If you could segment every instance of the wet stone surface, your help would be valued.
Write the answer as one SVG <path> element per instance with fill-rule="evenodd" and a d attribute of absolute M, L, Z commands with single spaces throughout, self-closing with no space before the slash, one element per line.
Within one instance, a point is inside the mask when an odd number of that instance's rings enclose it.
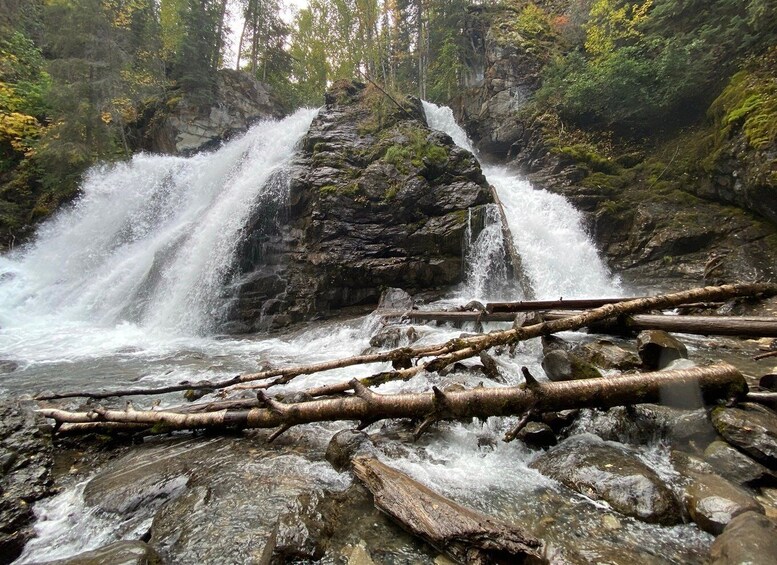
<path fill-rule="evenodd" d="M 732 565 L 736 564 L 761 565 L 771 565 L 777 561 L 777 521 L 755 512 L 746 512 L 733 519 L 712 545 L 709 563 L 713 565 Z"/>
<path fill-rule="evenodd" d="M 730 443 L 760 462 L 773 469 L 777 467 L 777 413 L 760 405 L 750 404 L 734 408 L 727 408 L 719 407 L 712 411 L 711 419 L 716 430 Z"/>
<path fill-rule="evenodd" d="M 667 488 L 658 475 L 643 463 L 624 446 L 602 440 L 592 434 L 583 434 L 570 438 L 537 458 L 532 464 L 533 468 L 592 498 L 605 500 L 616 510 L 626 515 L 636 517 L 647 522 L 670 525 L 680 522 L 680 507 L 671 490 Z"/>
<path fill-rule="evenodd" d="M 686 504 L 691 518 L 704 530 L 717 535 L 721 533 L 725 527 L 734 517 L 745 512 L 752 511 L 762 513 L 762 508 L 752 495 L 743 489 L 716 475 L 695 473 L 690 473 L 691 483 L 688 487 L 686 494 Z"/>

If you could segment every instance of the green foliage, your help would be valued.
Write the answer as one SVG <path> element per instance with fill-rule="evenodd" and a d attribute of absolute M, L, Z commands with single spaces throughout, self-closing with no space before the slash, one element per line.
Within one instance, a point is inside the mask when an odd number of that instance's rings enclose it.
<path fill-rule="evenodd" d="M 621 0 L 593 0 L 587 21 L 582 26 L 586 33 L 584 43 L 563 56 L 559 56 L 544 70 L 543 85 L 536 97 L 539 107 L 551 106 L 566 119 L 626 131 L 641 132 L 671 118 L 675 121 L 691 119 L 711 101 L 711 95 L 741 58 L 750 53 L 759 53 L 777 37 L 774 26 L 764 26 L 755 14 L 775 14 L 774 4 L 756 0 L 743 1 L 735 0 L 646 0 L 634 3 Z"/>

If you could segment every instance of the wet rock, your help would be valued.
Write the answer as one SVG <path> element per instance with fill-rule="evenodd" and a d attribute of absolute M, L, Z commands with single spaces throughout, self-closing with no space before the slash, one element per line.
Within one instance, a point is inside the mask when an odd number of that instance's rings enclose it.
<path fill-rule="evenodd" d="M 420 337 L 417 331 L 414 327 L 396 326 L 390 326 L 384 328 L 371 338 L 369 343 L 371 347 L 389 349 L 409 345 L 416 342 Z"/>
<path fill-rule="evenodd" d="M 387 288 L 381 295 L 378 306 L 378 310 L 395 310 L 404 311 L 411 310 L 414 306 L 414 299 L 410 294 L 399 288 Z"/>
<path fill-rule="evenodd" d="M 555 434 L 548 424 L 537 422 L 529 422 L 519 433 L 516 437 L 529 446 L 539 448 L 546 448 L 557 444 L 557 439 Z"/>
<path fill-rule="evenodd" d="M 281 105 L 276 96 L 268 86 L 256 80 L 248 73 L 222 68 L 217 74 L 216 99 L 210 107 L 204 108 L 197 104 L 190 103 L 184 98 L 173 109 L 167 108 L 157 113 L 152 120 L 156 125 L 147 132 L 148 146 L 143 148 L 154 152 L 176 154 L 190 154 L 199 150 L 215 148 L 221 142 L 247 130 L 252 124 L 263 118 L 282 116 Z"/>
<path fill-rule="evenodd" d="M 594 367 L 572 354 L 562 349 L 554 349 L 545 355 L 542 362 L 542 367 L 549 379 L 554 382 L 580 379 L 597 378 L 601 377 L 601 373 Z"/>
<path fill-rule="evenodd" d="M 639 355 L 642 360 L 644 367 L 651 370 L 660 370 L 676 359 L 687 358 L 687 348 L 678 340 L 663 330 L 646 330 L 639 333 L 637 340 L 637 347 Z"/>
<path fill-rule="evenodd" d="M 670 453 L 670 460 L 675 469 L 682 475 L 684 475 L 690 482 L 694 473 L 701 474 L 714 474 L 714 469 L 707 462 L 684 451 L 672 449 Z"/>
<path fill-rule="evenodd" d="M 66 559 L 46 562 L 46 565 L 100 565 L 104 564 L 119 565 L 162 565 L 162 561 L 152 547 L 141 541 L 119 541 L 94 550 L 85 552 Z"/>
<path fill-rule="evenodd" d="M 493 357 L 484 351 L 480 353 L 479 357 L 483 367 L 484 374 L 491 379 L 497 382 L 504 383 L 504 378 L 500 371 L 497 363 Z"/>
<path fill-rule="evenodd" d="M 33 535 L 31 525 L 34 519 L 31 504 L 50 493 L 51 483 L 51 471 L 53 463 L 51 435 L 50 428 L 43 418 L 34 413 L 32 404 L 10 401 L 0 403 L 0 466 L 2 470 L 0 474 L 0 564 L 10 563 L 20 554 L 26 541 Z"/>
<path fill-rule="evenodd" d="M 673 494 L 656 473 L 649 468 L 624 446 L 603 440 L 590 434 L 582 434 L 570 438 L 538 457 L 530 466 L 542 473 L 590 497 L 607 501 L 615 510 L 651 523 L 674 524 L 680 522 L 680 506 Z"/>
<path fill-rule="evenodd" d="M 716 473 L 736 484 L 759 483 L 777 480 L 774 473 L 756 461 L 732 447 L 725 441 L 713 441 L 704 452 L 704 458 L 712 467 Z"/>
<path fill-rule="evenodd" d="M 543 413 L 542 418 L 543 423 L 548 424 L 556 435 L 573 424 L 580 414 L 580 410 L 575 409 L 560 411 Z"/>
<path fill-rule="evenodd" d="M 415 99 L 402 99 L 403 109 L 394 106 L 378 118 L 372 103 L 373 88 L 347 80 L 332 85 L 326 107 L 314 118 L 301 150 L 286 172 L 289 187 L 289 202 L 263 202 L 248 221 L 247 234 L 237 251 L 237 272 L 228 291 L 229 308 L 224 322 L 238 322 L 250 330 L 262 330 L 335 313 L 342 308 L 376 305 L 384 289 L 400 287 L 414 295 L 461 282 L 469 214 L 483 214 L 492 203 L 491 193 L 475 157 L 455 145 L 449 136 L 428 129 L 421 103 Z M 411 305 L 403 294 L 402 305 Z"/>
<path fill-rule="evenodd" d="M 14 372 L 18 368 L 18 364 L 14 361 L 8 360 L 0 360 L 0 374 L 5 374 Z"/>
<path fill-rule="evenodd" d="M 585 344 L 574 349 L 575 354 L 585 361 L 602 369 L 613 369 L 623 371 L 634 369 L 640 366 L 641 362 L 640 358 L 636 354 L 621 347 L 608 340 L 598 340 L 597 342 Z"/>
<path fill-rule="evenodd" d="M 777 414 L 767 408 L 752 403 L 738 408 L 730 408 L 718 407 L 713 410 L 711 416 L 712 422 L 716 430 L 730 443 L 760 462 L 772 469 L 777 468 Z"/>
<path fill-rule="evenodd" d="M 723 478 L 712 474 L 702 474 L 690 472 L 691 483 L 686 490 L 686 505 L 690 516 L 702 529 L 716 535 L 721 533 L 727 524 L 736 516 L 748 511 L 763 512 L 761 505 L 746 491 Z"/>
<path fill-rule="evenodd" d="M 746 512 L 732 519 L 721 535 L 717 537 L 711 548 L 709 565 L 737 565 L 741 564 L 756 565 L 770 565 L 777 562 L 777 521 L 755 512 Z"/>
<path fill-rule="evenodd" d="M 328 462 L 338 471 L 342 471 L 350 467 L 351 461 L 354 456 L 372 452 L 374 445 L 368 434 L 358 430 L 342 430 L 334 435 L 327 446 L 325 457 Z"/>
<path fill-rule="evenodd" d="M 679 411 L 680 413 L 670 426 L 667 435 L 667 440 L 673 445 L 683 447 L 690 447 L 700 451 L 704 446 L 717 437 L 717 433 L 711 422 L 706 410 L 702 409 L 688 411 Z M 666 410 L 672 410 L 670 407 Z"/>

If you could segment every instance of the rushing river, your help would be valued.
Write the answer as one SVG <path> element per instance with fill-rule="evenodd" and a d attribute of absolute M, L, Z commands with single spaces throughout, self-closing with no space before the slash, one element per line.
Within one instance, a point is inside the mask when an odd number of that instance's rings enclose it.
<path fill-rule="evenodd" d="M 285 195 L 283 170 L 316 113 L 305 109 L 282 121 L 264 121 L 217 151 L 187 158 L 140 155 L 125 163 L 91 170 L 85 182 L 81 199 L 43 226 L 34 243 L 0 259 L 0 360 L 16 363 L 17 369 L 0 377 L 0 396 L 52 390 L 142 386 L 206 379 L 217 380 L 260 369 L 265 363 L 295 365 L 361 354 L 380 322 L 373 317 L 312 323 L 286 334 L 240 338 L 213 335 L 213 322 L 219 314 L 218 290 L 225 283 L 247 219 L 256 207 Z M 601 531 L 602 506 L 565 489 L 526 466 L 534 455 L 518 441 L 507 445 L 499 440 L 512 422 L 494 417 L 483 423 L 443 425 L 414 444 L 382 450 L 380 457 L 443 494 L 493 515 L 529 526 L 543 524 L 537 534 L 594 562 L 619 553 L 621 561 L 666 562 L 700 561 L 710 538 L 693 526 L 659 527 L 621 517 L 618 533 L 596 534 Z M 246 505 L 241 514 L 256 513 L 258 527 L 277 518 L 279 504 L 255 505 L 252 497 L 276 477 L 297 478 L 288 492 L 343 491 L 352 480 L 321 463 L 321 452 L 339 424 L 306 426 L 305 443 L 315 456 L 289 449 L 252 459 L 229 442 L 190 441 L 147 448 L 146 460 L 172 459 L 179 453 L 189 471 L 171 469 L 164 479 L 145 479 L 145 489 L 157 488 L 164 500 L 185 500 L 179 495 L 191 471 L 222 497 L 207 498 L 181 521 L 182 532 L 193 530 L 196 520 L 206 520 L 232 548 L 240 545 L 245 526 L 230 517 L 229 507 Z M 485 175 L 498 191 L 527 274 L 538 298 L 617 295 L 623 292 L 599 258 L 577 212 L 561 197 L 536 189 L 505 167 L 484 166 Z M 26 563 L 64 557 L 120 539 L 138 539 L 154 522 L 155 505 L 137 505 L 115 520 L 96 510 L 83 482 L 36 506 L 38 535 L 18 562 Z M 497 213 L 468 249 L 469 267 L 464 285 L 452 291 L 447 302 L 501 298 L 519 293 L 513 282 L 504 280 L 504 247 Z M 530 342 L 496 360 L 508 384 L 521 383 L 521 365 L 541 375 L 539 343 Z M 448 108 L 425 104 L 429 126 L 449 133 L 460 146 L 472 149 Z M 283 392 L 364 376 L 364 368 L 353 367 L 296 378 Z M 215 540 L 211 548 L 178 548 L 178 562 L 208 561 L 207 555 L 224 555 L 224 562 L 251 562 L 242 552 L 230 553 Z M 419 391 L 452 381 L 434 374 L 382 386 L 378 392 Z M 418 345 L 437 343 L 458 336 L 462 330 L 444 326 L 422 326 Z M 403 547 L 384 559 L 388 563 L 424 562 L 428 554 Z M 666 453 L 655 444 L 644 448 L 643 459 L 659 469 L 667 466 Z M 208 468 L 220 465 L 236 474 L 229 487 Z M 464 376 L 465 386 L 475 386 L 480 380 Z M 263 545 L 265 534 L 244 543 Z M 389 366 L 374 365 L 369 372 L 385 371 Z M 205 448 L 204 461 L 196 455 Z"/>

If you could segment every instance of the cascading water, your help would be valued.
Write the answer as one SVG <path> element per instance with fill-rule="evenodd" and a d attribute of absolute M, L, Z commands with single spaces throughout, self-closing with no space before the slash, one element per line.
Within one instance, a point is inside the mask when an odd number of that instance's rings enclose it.
<path fill-rule="evenodd" d="M 597 253 L 594 245 L 584 230 L 581 215 L 561 196 L 533 188 L 530 183 L 505 167 L 484 165 L 483 170 L 487 179 L 496 189 L 503 206 L 517 250 L 523 262 L 523 266 L 538 299 L 620 295 L 619 281 L 613 279 Z M 463 129 L 456 123 L 451 109 L 424 101 L 424 109 L 430 127 L 451 135 L 456 145 L 475 152 Z M 470 276 L 470 283 L 475 285 L 471 292 L 476 292 L 482 276 Z M 481 237 L 493 238 L 494 229 L 482 232 Z M 492 250 L 496 244 L 492 241 L 489 245 Z M 471 269 L 478 269 L 471 260 Z M 473 247 L 484 244 L 475 241 Z"/>
<path fill-rule="evenodd" d="M 53 389 L 141 386 L 207 378 L 217 380 L 258 369 L 266 361 L 278 366 L 318 362 L 362 353 L 378 323 L 374 318 L 321 322 L 283 336 L 219 340 L 193 334 L 207 332 L 219 305 L 214 299 L 233 268 L 233 255 L 249 215 L 267 198 L 280 198 L 284 187 L 280 173 L 315 113 L 306 109 L 279 123 L 266 122 L 214 153 L 187 158 L 139 156 L 127 164 L 91 171 L 81 201 L 43 228 L 34 246 L 0 261 L 5 276 L 0 282 L 0 358 L 17 361 L 20 368 L 0 379 L 0 391 L 14 393 Z M 344 491 L 352 479 L 319 460 L 331 436 L 342 424 L 320 424 L 289 430 L 279 446 L 268 446 L 261 435 L 210 441 L 197 437 L 148 445 L 100 469 L 97 478 L 36 505 L 38 539 L 28 545 L 20 564 L 65 557 L 120 539 L 137 539 L 150 524 L 156 547 L 175 547 L 177 562 L 203 561 L 203 554 L 225 562 L 249 562 L 285 514 L 299 503 L 299 492 L 321 497 L 324 490 Z M 527 467 L 534 454 L 519 442 L 504 444 L 499 439 L 513 423 L 503 417 L 484 422 L 444 424 L 414 444 L 388 441 L 378 456 L 439 492 L 502 519 L 532 526 L 540 523 L 544 540 L 576 549 L 594 561 L 608 561 L 609 551 L 647 547 L 684 563 L 711 542 L 693 526 L 662 528 L 623 518 L 618 536 L 602 530 L 602 509 Z M 534 189 L 504 168 L 484 167 L 487 176 L 499 191 L 524 264 L 539 296 L 554 297 L 618 292 L 581 227 L 579 215 L 561 198 Z M 468 252 L 468 286 L 463 292 L 474 298 L 509 298 L 499 217 L 496 207 L 470 222 L 484 228 Z M 372 514 L 358 515 L 347 526 L 348 544 L 356 527 L 362 539 L 379 547 L 399 546 L 384 562 L 432 562 L 434 557 L 388 535 Z M 483 379 L 476 374 L 442 376 L 434 373 L 383 385 L 378 392 L 419 391 L 451 385 L 477 386 Z M 506 384 L 521 383 L 521 365 L 540 375 L 538 343 L 528 342 L 496 360 Z M 278 391 L 285 393 L 365 375 L 359 366 L 299 377 Z M 449 110 L 426 104 L 430 126 L 448 132 L 463 148 L 469 145 Z M 417 327 L 420 347 L 458 337 L 462 331 L 446 326 Z M 404 434 L 402 426 L 389 423 L 379 435 Z M 391 369 L 390 363 L 370 366 L 374 373 Z M 118 485 L 104 479 L 118 472 Z"/>

